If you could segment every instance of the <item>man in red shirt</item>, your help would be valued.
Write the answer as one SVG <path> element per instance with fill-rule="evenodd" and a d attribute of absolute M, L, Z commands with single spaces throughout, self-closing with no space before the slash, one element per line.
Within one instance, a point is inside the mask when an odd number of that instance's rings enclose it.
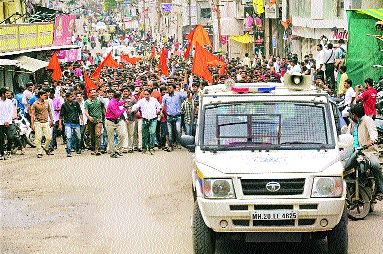
<path fill-rule="evenodd" d="M 356 102 L 361 101 L 363 101 L 364 111 L 365 109 L 365 114 L 375 119 L 376 115 L 376 102 L 377 92 L 373 87 L 373 81 L 371 78 L 367 78 L 364 82 L 366 88 L 365 92 L 364 89 L 360 85 L 356 86 L 355 91 L 356 92 L 355 96 Z M 359 91 L 364 91 L 361 95 L 359 95 Z"/>

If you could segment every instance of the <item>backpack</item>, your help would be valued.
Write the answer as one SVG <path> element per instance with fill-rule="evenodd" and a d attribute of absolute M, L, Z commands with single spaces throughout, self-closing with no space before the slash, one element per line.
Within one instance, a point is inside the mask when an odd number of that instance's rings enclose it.
<path fill-rule="evenodd" d="M 345 58 L 346 54 L 346 52 L 344 48 L 340 47 L 340 49 L 342 53 L 341 52 L 341 57 L 339 58 Z"/>

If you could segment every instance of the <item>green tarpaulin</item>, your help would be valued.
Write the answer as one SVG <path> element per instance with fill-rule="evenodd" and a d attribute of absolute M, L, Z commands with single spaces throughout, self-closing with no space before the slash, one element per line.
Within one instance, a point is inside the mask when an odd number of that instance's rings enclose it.
<path fill-rule="evenodd" d="M 353 86 L 360 84 L 367 78 L 371 78 L 375 81 L 378 81 L 380 76 L 383 76 L 383 68 L 376 69 L 373 65 L 383 65 L 383 53 L 379 49 L 378 41 L 377 37 L 372 35 L 381 35 L 379 37 L 383 39 L 382 32 L 375 27 L 376 22 L 383 19 L 383 9 L 365 9 L 363 10 L 353 10 L 347 11 L 348 21 L 348 30 L 349 34 L 348 39 L 346 62 L 348 76 L 353 82 Z M 379 42 L 383 50 L 383 40 Z"/>

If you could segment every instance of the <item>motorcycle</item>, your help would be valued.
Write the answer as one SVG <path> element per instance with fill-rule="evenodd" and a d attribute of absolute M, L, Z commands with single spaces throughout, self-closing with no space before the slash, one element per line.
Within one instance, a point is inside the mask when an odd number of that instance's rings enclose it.
<path fill-rule="evenodd" d="M 35 144 L 35 134 L 31 127 L 29 121 L 19 110 L 17 120 L 13 120 L 16 127 L 17 135 L 20 139 L 24 147 L 27 143 L 30 147 L 34 148 L 36 147 Z"/>
<path fill-rule="evenodd" d="M 346 182 L 347 186 L 346 199 L 347 213 L 349 218 L 353 220 L 360 220 L 365 218 L 369 213 L 374 211 L 374 206 L 377 202 L 376 195 L 376 186 L 375 179 L 372 173 L 371 168 L 371 163 L 369 159 L 363 152 L 363 150 L 368 149 L 367 145 L 362 147 L 355 148 L 355 150 L 351 156 L 347 161 L 345 165 L 344 172 L 344 178 Z"/>

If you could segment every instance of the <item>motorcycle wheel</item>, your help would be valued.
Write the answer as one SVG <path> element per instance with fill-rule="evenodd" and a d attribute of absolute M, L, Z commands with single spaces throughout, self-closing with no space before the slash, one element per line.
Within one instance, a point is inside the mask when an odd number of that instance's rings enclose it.
<path fill-rule="evenodd" d="M 365 190 L 363 186 L 359 185 L 359 199 L 357 202 L 355 199 L 355 184 L 348 184 L 347 187 L 346 200 L 348 217 L 353 220 L 361 220 L 365 218 L 368 214 L 370 211 L 371 205 L 369 197 L 366 190 Z"/>
<path fill-rule="evenodd" d="M 31 147 L 34 148 L 36 147 L 35 142 L 35 133 L 33 132 L 31 132 L 29 136 L 30 137 L 26 136 L 26 140 L 27 144 Z"/>

